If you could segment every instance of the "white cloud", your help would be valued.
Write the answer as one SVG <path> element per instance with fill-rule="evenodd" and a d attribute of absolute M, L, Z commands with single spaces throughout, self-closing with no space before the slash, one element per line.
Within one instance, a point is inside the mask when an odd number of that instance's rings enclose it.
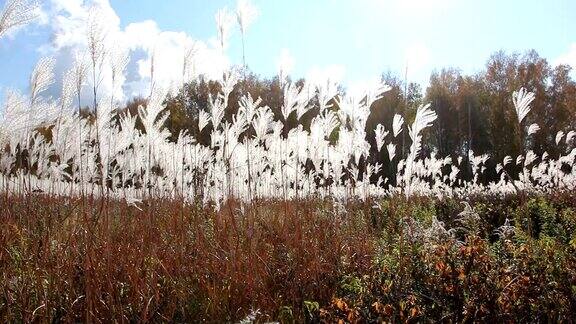
<path fill-rule="evenodd" d="M 575 69 L 576 69 L 576 43 L 572 43 L 568 51 L 564 53 L 557 58 L 554 63 L 556 65 L 565 64 L 570 66 Z"/>
<path fill-rule="evenodd" d="M 50 21 L 54 35 L 54 39 L 52 45 L 54 52 L 66 47 L 77 47 L 86 45 L 86 29 L 91 7 L 97 8 L 102 22 L 103 27 L 109 34 L 113 35 L 120 31 L 120 19 L 112 8 L 107 0 L 93 0 L 86 4 L 79 0 L 52 0 L 52 9 L 50 13 Z M 113 41 L 109 36 L 107 40 L 109 46 Z"/>
<path fill-rule="evenodd" d="M 155 21 L 151 20 L 145 20 L 145 21 L 134 23 L 129 24 L 125 29 L 123 34 L 124 38 L 123 41 L 126 46 L 130 48 L 135 48 L 140 47 L 144 49 L 149 50 L 153 49 L 154 44 L 160 33 L 160 31 Z"/>
<path fill-rule="evenodd" d="M 120 19 L 110 4 L 108 0 L 51 0 L 51 5 L 47 13 L 50 24 L 54 35 L 52 43 L 39 49 L 42 54 L 54 56 L 59 63 L 57 73 L 61 76 L 72 66 L 74 53 L 84 51 L 86 47 L 86 27 L 91 7 L 97 7 L 102 15 L 105 30 L 107 35 L 104 42 L 108 49 L 122 47 L 132 55 L 124 76 L 117 81 L 123 83 L 115 87 L 115 97 L 120 100 L 137 95 L 145 95 L 149 93 L 152 57 L 154 57 L 154 85 L 174 90 L 182 81 L 182 75 L 184 56 L 187 49 L 193 42 L 196 50 L 191 67 L 195 75 L 204 74 L 210 78 L 215 79 L 220 77 L 224 69 L 228 67 L 229 60 L 221 51 L 199 40 L 194 40 L 184 32 L 168 31 L 161 30 L 155 21 L 149 20 L 132 23 L 123 28 L 120 24 Z M 101 93 L 111 92 L 111 76 L 109 64 L 105 62 L 100 87 Z"/>
<path fill-rule="evenodd" d="M 137 61 L 138 73 L 142 79 L 149 79 L 151 75 L 151 69 L 152 57 L 154 61 L 154 82 L 166 88 L 174 88 L 182 82 L 182 74 L 185 52 L 188 47 L 194 46 L 196 55 L 191 63 L 194 74 L 203 74 L 212 79 L 218 79 L 228 65 L 228 59 L 219 50 L 209 47 L 203 42 L 193 39 L 184 32 L 161 31 L 153 20 L 128 25 L 124 32 L 120 34 L 129 50 L 143 50 L 147 53 L 146 57 Z M 131 84 L 132 94 L 138 91 L 136 84 L 141 84 L 140 80 Z"/>

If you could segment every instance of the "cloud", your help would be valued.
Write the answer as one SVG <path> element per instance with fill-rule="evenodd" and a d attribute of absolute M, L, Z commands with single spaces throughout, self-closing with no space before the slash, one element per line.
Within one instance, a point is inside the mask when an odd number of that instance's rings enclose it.
<path fill-rule="evenodd" d="M 162 30 L 153 19 L 128 24 L 125 28 L 121 27 L 120 18 L 110 4 L 109 0 L 51 0 L 47 15 L 53 36 L 50 44 L 42 46 L 39 50 L 43 55 L 54 56 L 58 62 L 56 74 L 61 77 L 72 66 L 76 53 L 86 52 L 87 46 L 87 23 L 93 11 L 96 7 L 107 35 L 104 40 L 108 55 L 111 49 L 127 51 L 131 56 L 123 77 L 118 79 L 113 95 L 119 100 L 124 100 L 130 97 L 149 94 L 150 89 L 151 65 L 154 61 L 154 85 L 172 90 L 176 89 L 183 81 L 183 73 L 184 57 L 187 50 L 193 46 L 195 54 L 188 67 L 194 75 L 203 74 L 212 79 L 218 79 L 229 64 L 229 60 L 220 50 L 208 45 L 203 41 L 194 39 L 183 32 Z M 112 91 L 109 55 L 104 64 L 99 88 L 101 93 L 108 94 Z M 89 83 L 86 89 L 91 87 L 91 78 L 88 78 Z M 53 88 L 53 94 L 59 90 Z"/>
<path fill-rule="evenodd" d="M 555 60 L 554 64 L 557 65 L 563 64 L 568 65 L 575 69 L 576 69 L 576 43 L 572 43 L 570 47 L 567 52 L 562 54 Z"/>
<path fill-rule="evenodd" d="M 217 49 L 208 47 L 204 42 L 193 39 L 184 32 L 161 31 L 155 22 L 150 20 L 142 22 L 129 24 L 120 35 L 124 43 L 131 51 L 140 50 L 146 53 L 145 57 L 137 60 L 139 80 L 133 80 L 129 88 L 133 94 L 139 91 L 145 91 L 149 89 L 142 89 L 142 79 L 150 79 L 152 74 L 151 65 L 154 60 L 154 83 L 166 88 L 174 89 L 182 82 L 185 51 L 189 48 L 194 47 L 195 56 L 190 64 L 194 74 L 202 74 L 211 79 L 218 79 L 229 64 L 228 58 Z"/>

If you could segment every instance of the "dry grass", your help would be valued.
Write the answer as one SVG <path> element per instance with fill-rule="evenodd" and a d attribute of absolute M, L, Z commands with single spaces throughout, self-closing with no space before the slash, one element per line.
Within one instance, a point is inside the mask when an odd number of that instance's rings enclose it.
<path fill-rule="evenodd" d="M 229 322 L 241 320 L 253 311 L 259 310 L 258 321 L 351 321 L 472 320 L 566 320 L 576 306 L 576 207 L 575 198 L 568 193 L 544 198 L 477 198 L 471 203 L 483 219 L 472 233 L 456 233 L 454 238 L 446 240 L 436 237 L 414 239 L 417 227 L 427 227 L 434 215 L 444 222 L 447 228 L 457 228 L 456 215 L 463 209 L 459 201 L 396 197 L 383 201 L 381 209 L 373 209 L 374 202 L 350 203 L 343 214 L 342 207 L 326 201 L 260 201 L 243 208 L 234 200 L 216 211 L 211 208 L 166 201 L 149 201 L 134 207 L 121 202 L 50 198 L 46 196 L 20 197 L 0 196 L 0 321 L 128 322 Z M 494 231 L 507 217 L 516 220 L 517 236 L 505 241 L 495 237 Z"/>
<path fill-rule="evenodd" d="M 362 219 L 335 218 L 329 210 L 329 205 L 312 201 L 293 204 L 274 202 L 258 202 L 253 208 L 242 211 L 233 201 L 218 212 L 195 206 L 183 206 L 177 202 L 152 201 L 137 208 L 121 203 L 56 199 L 40 196 L 24 198 L 2 196 L 2 220 L 0 262 L 2 293 L 0 300 L 0 318 L 4 321 L 19 319 L 25 321 L 59 319 L 67 321 L 83 321 L 91 318 L 103 321 L 188 321 L 201 319 L 215 322 L 236 320 L 243 317 L 253 309 L 260 309 L 273 316 L 282 305 L 300 309 L 305 299 L 328 302 L 341 275 L 349 272 L 366 271 L 370 267 L 374 246 L 370 237 L 376 234 Z"/>

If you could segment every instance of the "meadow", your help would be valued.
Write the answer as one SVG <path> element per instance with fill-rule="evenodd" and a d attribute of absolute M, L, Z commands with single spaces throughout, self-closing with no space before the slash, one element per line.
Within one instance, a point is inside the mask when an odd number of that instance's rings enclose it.
<path fill-rule="evenodd" d="M 243 87 L 247 67 L 230 67 L 214 82 L 215 90 L 207 96 L 207 108 L 195 111 L 195 130 L 210 140 L 206 143 L 185 130 L 173 134 L 167 126 L 170 91 L 154 83 L 155 65 L 151 64 L 150 92 L 135 112 L 122 108 L 112 93 L 99 91 L 100 79 L 109 78 L 113 86 L 126 67 L 130 53 L 105 46 L 104 32 L 96 12 L 88 19 L 86 52 L 77 56 L 72 68 L 64 75 L 59 98 L 44 96 L 55 81 L 55 59 L 42 57 L 30 77 L 29 92 L 7 91 L 0 126 L 0 316 L 2 322 L 327 322 L 548 322 L 571 322 L 576 309 L 576 130 L 564 128 L 555 134 L 550 152 L 535 152 L 528 143 L 540 130 L 538 123 L 526 124 L 536 94 L 521 86 L 508 95 L 523 151 L 497 160 L 486 153 L 476 155 L 469 146 L 458 155 L 440 156 L 425 139 L 438 117 L 432 104 L 420 103 L 408 117 L 399 113 L 369 130 L 367 124 L 372 108 L 391 88 L 383 82 L 373 83 L 361 91 L 343 91 L 335 81 L 314 84 L 278 77 L 283 102 L 277 107 L 269 107 Z M 192 71 L 193 48 L 184 55 L 182 75 L 192 75 L 188 83 L 203 78 Z M 223 12 L 217 16 L 219 35 L 224 43 Z M 7 5 L 2 17 L 15 19 Z M 232 93 L 239 109 L 230 110 Z M 386 163 L 374 162 L 373 155 L 383 156 Z"/>
<path fill-rule="evenodd" d="M 184 204 L 180 201 L 148 199 L 140 210 L 121 201 L 39 196 L 1 197 L 2 217 L 0 264 L 1 281 L 0 314 L 2 321 L 43 322 L 252 322 L 391 322 L 468 321 L 513 322 L 571 321 L 576 305 L 576 201 L 572 193 L 515 197 L 471 196 L 467 205 L 459 199 L 396 196 L 376 201 L 337 203 L 331 200 L 312 199 L 284 201 L 257 200 L 245 207 L 238 201 L 230 200 L 218 210 L 208 206 Z"/>

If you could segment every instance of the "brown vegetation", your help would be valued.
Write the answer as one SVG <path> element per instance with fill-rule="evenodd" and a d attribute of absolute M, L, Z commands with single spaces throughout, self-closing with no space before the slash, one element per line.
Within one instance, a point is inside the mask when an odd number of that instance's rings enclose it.
<path fill-rule="evenodd" d="M 458 216 L 463 208 L 458 201 L 394 197 L 377 203 L 351 203 L 346 206 L 322 201 L 275 202 L 261 201 L 245 207 L 231 201 L 216 212 L 210 208 L 165 201 L 150 201 L 136 205 L 114 202 L 35 196 L 26 198 L 1 196 L 0 273 L 0 321 L 109 321 L 130 322 L 204 321 L 211 322 L 238 321 L 253 312 L 259 320 L 349 322 L 382 321 L 440 320 L 524 321 L 569 320 L 576 309 L 576 201 L 570 193 L 553 197 L 537 198 L 476 199 L 471 202 L 479 220 L 471 221 Z M 506 218 L 513 220 L 515 234 L 495 234 Z"/>

